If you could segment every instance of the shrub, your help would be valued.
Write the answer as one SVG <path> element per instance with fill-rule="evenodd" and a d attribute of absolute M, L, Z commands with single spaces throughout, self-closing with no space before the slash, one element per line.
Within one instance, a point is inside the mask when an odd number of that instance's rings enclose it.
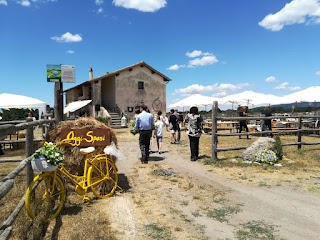
<path fill-rule="evenodd" d="M 108 126 L 109 126 L 109 118 L 103 117 L 98 117 L 94 118 L 98 121 L 99 121 L 103 123 Z"/>
<path fill-rule="evenodd" d="M 282 145 L 281 140 L 279 136 L 276 136 L 275 139 L 275 141 L 273 145 L 272 149 L 275 153 L 278 159 L 278 160 L 282 160 L 283 154 Z"/>

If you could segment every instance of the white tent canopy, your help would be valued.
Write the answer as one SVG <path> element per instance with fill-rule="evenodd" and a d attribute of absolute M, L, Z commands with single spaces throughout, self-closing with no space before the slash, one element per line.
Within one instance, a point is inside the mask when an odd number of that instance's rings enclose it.
<path fill-rule="evenodd" d="M 46 103 L 37 99 L 25 96 L 13 94 L 3 93 L 1 94 L 0 95 L 0 108 L 6 109 L 15 108 L 27 108 L 38 109 L 39 111 L 39 118 L 41 118 L 42 114 L 46 112 Z"/>
<path fill-rule="evenodd" d="M 74 111 L 78 110 L 87 105 L 91 102 L 93 101 L 91 100 L 80 100 L 78 101 L 72 102 L 67 104 L 67 105 L 64 109 L 64 114 L 68 113 L 69 112 L 76 112 Z"/>

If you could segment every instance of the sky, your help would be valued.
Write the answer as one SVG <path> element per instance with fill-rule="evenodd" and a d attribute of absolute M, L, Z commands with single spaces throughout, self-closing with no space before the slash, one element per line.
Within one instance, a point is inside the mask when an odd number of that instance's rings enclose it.
<path fill-rule="evenodd" d="M 248 90 L 260 93 L 282 96 L 314 86 L 320 85 L 320 0 L 151 0 L 0 0 L 0 93 L 9 93 L 23 95 L 39 99 L 52 106 L 54 102 L 54 83 L 46 82 L 46 64 L 75 65 L 76 83 L 64 83 L 64 90 L 89 80 L 89 69 L 93 67 L 94 77 L 123 68 L 141 61 L 145 62 L 171 79 L 167 86 L 167 105 L 196 93 L 208 96 L 222 97 Z"/>

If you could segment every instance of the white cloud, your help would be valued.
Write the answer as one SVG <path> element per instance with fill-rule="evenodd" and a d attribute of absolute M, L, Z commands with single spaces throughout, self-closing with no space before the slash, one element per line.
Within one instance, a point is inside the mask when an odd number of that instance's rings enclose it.
<path fill-rule="evenodd" d="M 197 57 L 202 55 L 202 51 L 198 50 L 194 50 L 193 52 L 187 52 L 186 55 L 187 56 L 191 58 Z"/>
<path fill-rule="evenodd" d="M 31 0 L 32 2 L 37 3 L 43 3 L 52 2 L 56 2 L 59 0 Z"/>
<path fill-rule="evenodd" d="M 213 92 L 215 96 L 222 95 L 226 95 L 228 91 L 229 92 L 233 92 L 239 90 L 240 90 L 251 85 L 247 83 L 246 83 L 236 85 L 230 84 L 217 84 L 205 86 L 197 84 L 193 84 L 185 88 L 177 89 L 174 91 L 173 95 L 179 94 L 183 96 L 188 96 L 194 94 L 201 94 L 209 92 Z"/>
<path fill-rule="evenodd" d="M 15 2 L 20 5 L 24 7 L 30 7 L 32 2 L 33 5 L 38 3 L 39 4 L 51 2 L 57 2 L 57 0 L 23 0 L 19 1 L 21 0 L 16 0 Z M 0 5 L 4 5 L 6 6 L 8 5 L 8 1 L 6 0 L 0 0 Z"/>
<path fill-rule="evenodd" d="M 317 72 L 316 70 L 315 75 L 320 76 L 320 70 L 318 71 Z"/>
<path fill-rule="evenodd" d="M 218 59 L 213 55 L 209 55 L 211 56 L 202 56 L 204 57 L 194 59 L 189 61 L 188 66 L 188 67 L 192 68 L 193 67 L 202 66 L 211 65 L 218 62 Z"/>
<path fill-rule="evenodd" d="M 227 96 L 227 93 L 225 92 L 219 92 L 221 93 L 216 93 L 211 96 L 214 97 L 215 97 L 219 98 Z"/>
<path fill-rule="evenodd" d="M 29 0 L 23 0 L 20 2 L 18 2 L 19 4 L 25 7 L 29 7 L 31 4 Z"/>
<path fill-rule="evenodd" d="M 301 24 L 307 22 L 307 24 L 313 23 L 314 24 L 319 24 L 320 10 L 320 0 L 294 0 L 285 5 L 280 11 L 274 14 L 268 14 L 263 20 L 258 23 L 260 26 L 272 31 L 279 31 L 286 25 Z"/>
<path fill-rule="evenodd" d="M 197 84 L 193 84 L 185 88 L 178 89 L 174 91 L 174 94 L 179 94 L 184 95 L 182 96 L 189 95 L 199 93 L 208 92 L 212 91 L 213 87 L 214 86 L 204 86 Z"/>
<path fill-rule="evenodd" d="M 75 51 L 71 50 L 67 50 L 66 53 L 71 54 L 75 53 Z"/>
<path fill-rule="evenodd" d="M 102 7 L 98 7 L 100 8 L 97 10 L 97 13 L 100 13 L 98 14 L 103 13 L 103 8 Z"/>
<path fill-rule="evenodd" d="M 179 68 L 181 67 L 177 64 L 175 64 L 167 68 L 167 70 L 173 70 L 173 71 L 181 69 Z"/>
<path fill-rule="evenodd" d="M 289 86 L 289 83 L 287 82 L 285 82 L 275 87 L 274 89 L 279 90 L 295 91 L 300 90 L 301 88 L 297 86 L 293 87 Z"/>
<path fill-rule="evenodd" d="M 103 4 L 105 2 L 102 0 L 95 0 L 95 4 L 99 6 Z"/>
<path fill-rule="evenodd" d="M 167 2 L 166 0 L 113 0 L 113 4 L 118 7 L 123 7 L 129 9 L 133 9 L 144 12 L 155 12 L 162 8 L 166 6 Z"/>
<path fill-rule="evenodd" d="M 276 77 L 272 76 L 271 76 L 267 78 L 266 77 L 265 82 L 269 82 L 268 83 L 277 81 Z"/>
<path fill-rule="evenodd" d="M 60 37 L 56 36 L 50 38 L 58 42 L 80 42 L 82 41 L 82 37 L 78 34 L 76 34 L 74 35 L 69 32 L 66 32 L 66 33 L 62 35 Z"/>
<path fill-rule="evenodd" d="M 3 5 L 7 6 L 8 5 L 6 0 L 0 0 L 0 5 Z"/>
<path fill-rule="evenodd" d="M 211 65 L 218 62 L 218 60 L 215 55 L 212 54 L 207 52 L 204 53 L 200 50 L 195 50 L 191 52 L 187 52 L 185 55 L 190 58 L 195 58 L 191 60 L 190 59 L 187 65 L 184 64 L 182 65 L 175 64 L 166 69 L 168 70 L 179 70 L 180 68 L 184 68 L 186 67 L 191 68 L 195 68 L 195 67 Z"/>
<path fill-rule="evenodd" d="M 297 87 L 290 87 L 289 90 L 292 91 L 296 91 L 301 90 L 301 87 L 295 86 Z"/>
<path fill-rule="evenodd" d="M 289 84 L 288 82 L 285 82 L 275 87 L 274 89 L 280 90 L 285 89 L 287 89 Z"/>

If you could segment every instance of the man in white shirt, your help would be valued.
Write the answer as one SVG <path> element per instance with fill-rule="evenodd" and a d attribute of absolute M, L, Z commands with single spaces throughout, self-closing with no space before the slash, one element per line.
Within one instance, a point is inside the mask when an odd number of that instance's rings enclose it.
<path fill-rule="evenodd" d="M 146 111 L 149 108 L 145 105 L 141 105 L 140 108 L 141 113 L 136 117 L 135 128 L 137 130 L 139 130 L 139 144 L 141 152 L 142 158 L 141 156 L 141 161 L 142 163 L 147 164 L 148 162 L 150 146 L 150 140 L 152 136 L 152 129 L 154 125 L 154 118 L 152 114 Z"/>

